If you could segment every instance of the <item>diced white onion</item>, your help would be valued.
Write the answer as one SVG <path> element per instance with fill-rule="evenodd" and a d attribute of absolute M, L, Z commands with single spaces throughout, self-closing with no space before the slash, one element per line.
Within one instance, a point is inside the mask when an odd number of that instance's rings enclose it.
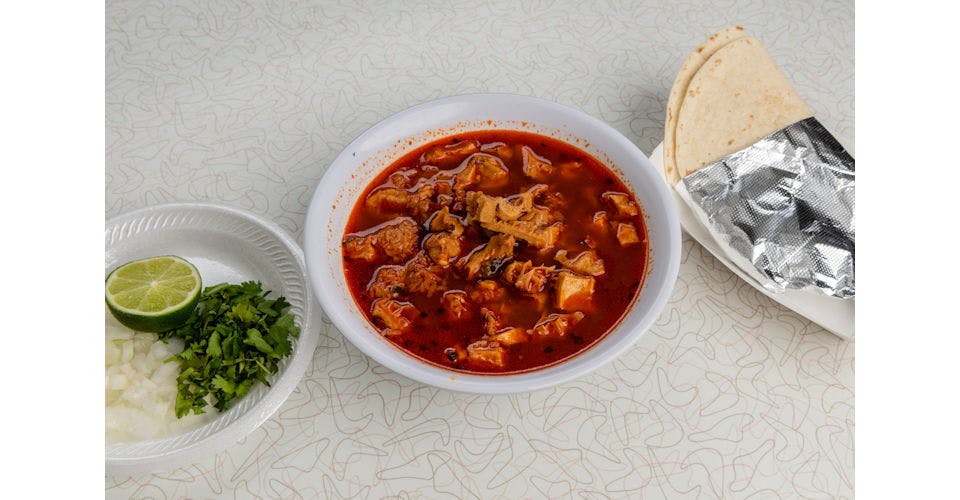
<path fill-rule="evenodd" d="M 183 350 L 183 342 L 175 338 L 167 342 L 159 341 L 156 334 L 135 332 L 122 326 L 107 311 L 105 355 L 105 398 L 106 404 L 105 421 L 106 443 L 133 442 L 167 437 L 183 433 L 198 427 L 215 417 L 215 410 L 208 410 L 207 414 L 197 415 L 189 414 L 178 420 L 175 415 L 176 379 L 179 373 L 178 362 L 163 363 L 167 359 Z"/>

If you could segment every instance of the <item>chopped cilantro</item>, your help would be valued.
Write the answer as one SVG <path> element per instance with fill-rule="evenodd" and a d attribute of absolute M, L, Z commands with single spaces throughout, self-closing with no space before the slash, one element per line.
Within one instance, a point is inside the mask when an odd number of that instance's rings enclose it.
<path fill-rule="evenodd" d="M 256 380 L 270 386 L 267 378 L 278 371 L 279 362 L 292 352 L 291 337 L 298 338 L 299 328 L 295 325 L 293 315 L 284 312 L 290 305 L 282 296 L 275 299 L 266 299 L 271 292 L 263 290 L 260 282 L 247 281 L 239 285 L 221 284 L 206 288 L 201 295 L 199 304 L 185 325 L 160 334 L 160 338 L 178 337 L 184 341 L 185 348 L 181 353 L 168 359 L 179 361 L 181 369 L 178 379 L 178 391 L 175 409 L 178 419 L 192 411 L 196 414 L 204 413 L 209 395 L 215 408 L 223 412 L 235 401 L 248 393 Z"/>

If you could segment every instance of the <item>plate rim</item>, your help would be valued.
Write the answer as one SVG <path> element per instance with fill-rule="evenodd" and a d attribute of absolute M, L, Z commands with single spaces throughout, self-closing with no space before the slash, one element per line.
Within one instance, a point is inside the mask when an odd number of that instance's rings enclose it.
<path fill-rule="evenodd" d="M 153 215 L 186 211 L 215 212 L 240 218 L 259 226 L 286 248 L 293 256 L 297 267 L 300 272 L 304 291 L 303 315 L 297 349 L 293 354 L 286 371 L 271 386 L 263 398 L 234 420 L 222 428 L 199 440 L 177 449 L 136 457 L 111 457 L 105 454 L 106 476 L 128 476 L 163 471 L 214 455 L 230 447 L 257 429 L 279 410 L 303 379 L 313 360 L 319 340 L 319 331 L 315 329 L 320 319 L 311 284 L 306 274 L 306 264 L 302 248 L 295 238 L 287 231 L 274 222 L 244 209 L 211 202 L 194 201 L 165 203 L 138 208 L 104 220 L 105 254 L 109 252 L 111 245 L 110 231 L 128 221 Z M 181 438 L 182 433 L 155 441 Z M 142 232 L 154 231 L 158 228 L 149 228 Z"/>

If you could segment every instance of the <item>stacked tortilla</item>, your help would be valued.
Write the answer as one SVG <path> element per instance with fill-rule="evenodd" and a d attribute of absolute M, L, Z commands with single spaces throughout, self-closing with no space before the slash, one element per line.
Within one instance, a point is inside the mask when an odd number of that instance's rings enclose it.
<path fill-rule="evenodd" d="M 813 112 L 801 99 L 786 77 L 759 41 L 749 36 L 741 26 L 735 26 L 716 33 L 689 55 L 674 82 L 668 102 L 664 143 L 664 167 L 667 180 L 672 186 L 683 177 L 723 157 L 753 144 L 764 137 L 796 122 L 813 116 Z"/>

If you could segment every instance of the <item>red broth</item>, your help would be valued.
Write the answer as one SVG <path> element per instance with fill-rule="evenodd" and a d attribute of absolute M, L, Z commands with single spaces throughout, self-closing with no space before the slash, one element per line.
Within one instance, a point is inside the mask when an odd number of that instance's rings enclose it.
<path fill-rule="evenodd" d="M 639 204 L 619 179 L 594 157 L 567 143 L 539 135 L 515 131 L 475 131 L 455 135 L 415 149 L 392 164 L 367 187 L 350 215 L 343 240 L 345 274 L 353 297 L 370 322 L 397 347 L 426 362 L 453 370 L 476 373 L 503 373 L 534 370 L 565 360 L 595 345 L 621 320 L 640 290 L 648 263 L 647 237 Z"/>

